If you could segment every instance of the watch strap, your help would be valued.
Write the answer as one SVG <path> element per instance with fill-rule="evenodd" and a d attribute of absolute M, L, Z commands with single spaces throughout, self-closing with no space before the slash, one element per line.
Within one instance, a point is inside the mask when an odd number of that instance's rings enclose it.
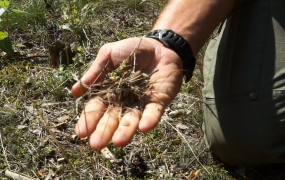
<path fill-rule="evenodd" d="M 184 68 L 183 74 L 186 76 L 185 81 L 188 82 L 191 78 L 192 77 L 195 66 L 196 60 L 194 56 L 191 48 L 187 41 L 181 36 L 173 31 L 169 29 L 165 29 L 161 30 L 155 30 L 148 34 L 146 37 L 153 38 L 163 42 L 167 44 L 169 48 L 176 52 L 179 56 L 181 59 L 183 63 L 183 70 Z"/>

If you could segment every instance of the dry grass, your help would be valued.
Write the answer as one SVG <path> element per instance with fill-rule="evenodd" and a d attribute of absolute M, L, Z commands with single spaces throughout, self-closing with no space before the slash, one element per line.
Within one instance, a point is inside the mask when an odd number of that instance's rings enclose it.
<path fill-rule="evenodd" d="M 96 83 L 94 83 L 90 86 L 86 86 L 89 90 L 87 94 L 88 97 L 98 96 L 101 97 L 101 100 L 110 107 L 121 107 L 121 115 L 122 115 L 129 111 L 133 108 L 139 109 L 143 111 L 144 105 L 143 99 L 151 90 L 152 84 L 149 80 L 152 75 L 153 74 L 159 70 L 157 70 L 149 74 L 143 73 L 135 68 L 137 67 L 136 60 L 136 47 L 135 49 L 126 60 L 123 61 L 117 69 L 106 74 L 99 83 L 95 78 Z M 107 62 L 104 69 L 103 68 L 101 72 L 98 77 L 103 76 L 104 72 L 109 70 L 106 69 L 109 62 Z"/>

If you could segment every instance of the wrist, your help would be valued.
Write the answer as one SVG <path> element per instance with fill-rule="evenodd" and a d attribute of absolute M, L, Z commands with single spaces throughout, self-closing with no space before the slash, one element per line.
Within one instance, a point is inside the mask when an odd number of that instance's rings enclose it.
<path fill-rule="evenodd" d="M 192 77 L 195 66 L 196 60 L 194 56 L 191 48 L 187 41 L 181 36 L 173 31 L 169 29 L 165 29 L 161 30 L 155 30 L 148 34 L 146 37 L 152 38 L 161 42 L 170 49 L 174 51 L 181 59 L 183 63 L 183 69 L 184 69 L 183 73 L 186 77 L 185 81 L 188 82 L 191 78 Z"/>

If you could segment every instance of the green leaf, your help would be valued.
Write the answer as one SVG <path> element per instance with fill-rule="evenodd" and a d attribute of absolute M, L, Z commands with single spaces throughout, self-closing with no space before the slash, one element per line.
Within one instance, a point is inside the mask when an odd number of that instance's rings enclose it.
<path fill-rule="evenodd" d="M 0 17 L 3 13 L 4 15 L 4 13 L 6 10 L 7 9 L 0 6 Z"/>
<path fill-rule="evenodd" d="M 7 38 L 0 40 L 0 49 L 7 53 L 7 55 L 11 57 L 12 55 L 13 57 L 14 51 L 11 40 Z"/>
<path fill-rule="evenodd" d="M 7 9 L 10 3 L 8 0 L 0 0 L 0 17 L 3 13 L 4 15 L 4 13 Z"/>
<path fill-rule="evenodd" d="M 5 39 L 7 36 L 8 38 L 8 34 L 9 33 L 5 32 L 0 31 L 0 40 Z"/>
<path fill-rule="evenodd" d="M 29 14 L 27 12 L 20 10 L 16 9 L 12 9 L 12 12 L 19 14 L 24 14 L 22 13 L 27 14 Z"/>
<path fill-rule="evenodd" d="M 0 5 L 2 8 L 6 8 L 7 9 L 10 3 L 10 1 L 6 0 L 0 0 Z"/>

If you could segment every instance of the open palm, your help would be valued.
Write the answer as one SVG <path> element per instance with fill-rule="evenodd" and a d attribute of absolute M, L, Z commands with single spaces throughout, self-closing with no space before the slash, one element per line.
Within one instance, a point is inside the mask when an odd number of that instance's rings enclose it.
<path fill-rule="evenodd" d="M 146 132 L 156 127 L 166 107 L 175 97 L 179 91 L 182 83 L 182 62 L 177 54 L 163 45 L 162 43 L 150 38 L 142 38 L 142 42 L 140 38 L 131 38 L 104 45 L 100 50 L 96 59 L 92 65 L 82 78 L 80 83 L 79 81 L 73 86 L 72 91 L 74 97 L 78 97 L 84 94 L 86 90 L 81 84 L 91 85 L 101 73 L 103 68 L 108 64 L 107 68 L 114 69 L 118 67 L 122 61 L 129 57 L 129 56 L 136 46 L 141 42 L 136 52 L 136 60 L 137 68 L 143 72 L 148 74 L 158 69 L 159 71 L 155 73 L 150 77 L 150 81 L 157 82 L 152 85 L 152 93 L 148 94 L 144 101 L 145 106 L 143 112 L 134 108 L 133 110 L 126 113 L 120 119 L 120 107 L 108 108 L 107 104 L 100 100 L 100 97 L 94 97 L 88 101 L 85 107 L 85 112 L 83 112 L 75 128 L 76 134 L 80 137 L 87 137 L 90 133 L 90 145 L 93 149 L 100 150 L 105 147 L 106 147 L 110 140 L 117 146 L 123 146 L 129 143 L 138 129 L 143 132 Z"/>

